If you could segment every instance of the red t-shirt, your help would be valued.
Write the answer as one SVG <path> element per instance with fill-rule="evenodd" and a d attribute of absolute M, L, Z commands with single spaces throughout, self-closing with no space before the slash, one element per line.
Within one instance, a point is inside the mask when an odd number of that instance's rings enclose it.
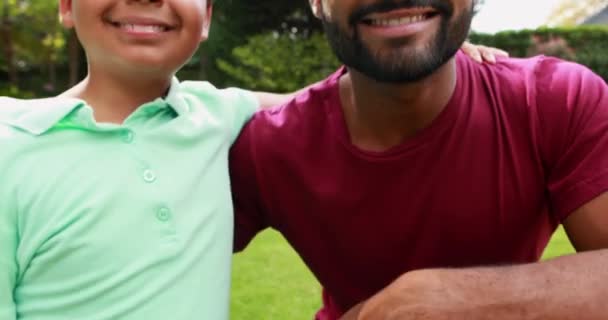
<path fill-rule="evenodd" d="M 458 77 L 456 90 L 447 106 L 431 125 L 411 139 L 388 151 L 377 153 L 360 150 L 350 143 L 341 106 L 338 81 L 344 70 L 338 72 L 285 105 L 275 109 L 258 112 L 244 130 L 232 150 L 230 165 L 236 212 L 236 250 L 242 250 L 256 233 L 268 226 L 279 230 L 300 255 L 324 288 L 324 306 L 316 319 L 335 319 L 359 302 L 368 298 L 408 271 L 421 268 L 477 266 L 533 262 L 537 261 L 555 229 L 571 212 L 608 190 L 608 89 L 604 81 L 582 66 L 546 57 L 526 59 L 503 59 L 495 65 L 480 65 L 458 53 Z"/>

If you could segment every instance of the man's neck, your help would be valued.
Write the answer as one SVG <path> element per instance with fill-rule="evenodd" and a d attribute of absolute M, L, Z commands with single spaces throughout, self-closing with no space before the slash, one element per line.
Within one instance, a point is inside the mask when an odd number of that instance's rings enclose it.
<path fill-rule="evenodd" d="M 95 120 L 101 123 L 114 123 L 121 124 L 140 106 L 145 103 L 153 101 L 157 98 L 165 95 L 171 83 L 171 76 L 157 78 L 144 76 L 125 76 L 97 70 L 90 68 L 88 77 L 79 84 L 63 94 L 61 96 L 75 97 L 85 101 L 90 105 L 94 112 Z"/>
<path fill-rule="evenodd" d="M 384 151 L 401 144 L 429 125 L 444 109 L 454 93 L 457 79 L 456 60 L 454 58 L 428 77 L 415 83 L 399 84 L 380 83 L 352 69 L 340 79 L 340 90 L 345 119 L 352 143 L 363 150 L 378 152 Z"/>

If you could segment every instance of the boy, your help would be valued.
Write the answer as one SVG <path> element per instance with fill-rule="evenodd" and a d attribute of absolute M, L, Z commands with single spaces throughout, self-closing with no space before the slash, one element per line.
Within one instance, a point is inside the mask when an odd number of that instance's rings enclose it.
<path fill-rule="evenodd" d="M 88 59 L 89 73 L 83 83 L 60 97 L 33 101 L 3 100 L 0 118 L 0 167 L 2 171 L 0 229 L 0 319 L 228 319 L 228 310 L 233 219 L 226 160 L 228 149 L 244 123 L 259 105 L 254 96 L 238 90 L 219 91 L 206 83 L 180 83 L 172 76 L 191 56 L 209 31 L 212 4 L 205 0 L 128 1 L 120 0 L 60 0 L 60 13 L 64 26 L 75 27 Z"/>
<path fill-rule="evenodd" d="M 228 150 L 243 125 L 260 104 L 253 94 L 236 89 L 218 90 L 207 83 L 179 83 L 173 75 L 191 56 L 208 34 L 213 5 L 207 0 L 60 0 L 60 16 L 65 27 L 75 27 L 88 59 L 88 76 L 82 83 L 57 98 L 26 101 L 5 98 L 0 100 L 0 166 L 2 181 L 0 195 L 0 319 L 228 319 L 228 308 L 233 218 L 227 166 Z M 272 101 L 282 96 L 263 95 Z"/>

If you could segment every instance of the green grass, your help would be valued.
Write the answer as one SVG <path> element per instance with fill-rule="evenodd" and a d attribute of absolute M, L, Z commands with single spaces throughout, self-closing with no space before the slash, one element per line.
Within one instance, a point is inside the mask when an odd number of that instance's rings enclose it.
<path fill-rule="evenodd" d="M 244 253 L 238 254 L 235 258 L 233 270 L 233 286 L 231 304 L 231 319 L 235 320 L 264 319 L 262 320 L 287 319 L 292 320 L 311 319 L 320 305 L 320 286 L 297 255 L 279 234 L 273 231 L 266 231 L 257 237 Z M 545 253 L 544 259 L 571 253 L 574 251 L 561 227 L 553 238 Z"/>

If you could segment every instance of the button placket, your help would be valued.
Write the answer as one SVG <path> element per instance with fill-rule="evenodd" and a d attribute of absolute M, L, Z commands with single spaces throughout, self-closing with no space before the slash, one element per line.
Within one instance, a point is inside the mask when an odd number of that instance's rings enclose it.
<path fill-rule="evenodd" d="M 176 228 L 174 216 L 171 210 L 168 206 L 162 205 L 157 208 L 155 215 L 158 222 L 162 227 L 162 235 L 164 239 L 171 240 L 176 240 Z"/>
<path fill-rule="evenodd" d="M 135 135 L 133 131 L 129 129 L 126 129 L 122 134 L 122 141 L 129 144 L 133 142 L 134 140 Z"/>
<path fill-rule="evenodd" d="M 145 169 L 143 172 L 142 177 L 143 175 L 143 180 L 148 183 L 152 183 L 156 181 L 157 177 L 154 171 L 150 169 Z"/>
<path fill-rule="evenodd" d="M 166 222 L 170 220 L 171 218 L 171 210 L 166 207 L 162 207 L 157 210 L 157 215 L 156 215 L 159 221 L 164 222 Z"/>

